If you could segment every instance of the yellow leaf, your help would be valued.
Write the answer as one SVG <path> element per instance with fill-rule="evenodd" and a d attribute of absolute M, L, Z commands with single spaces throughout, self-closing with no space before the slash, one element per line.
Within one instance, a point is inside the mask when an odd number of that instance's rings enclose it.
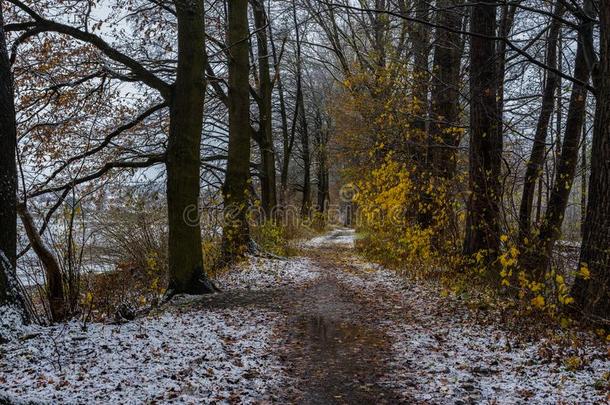
<path fill-rule="evenodd" d="M 531 304 L 536 307 L 541 309 L 544 308 L 545 304 L 545 298 L 540 295 L 537 296 L 531 300 Z"/>

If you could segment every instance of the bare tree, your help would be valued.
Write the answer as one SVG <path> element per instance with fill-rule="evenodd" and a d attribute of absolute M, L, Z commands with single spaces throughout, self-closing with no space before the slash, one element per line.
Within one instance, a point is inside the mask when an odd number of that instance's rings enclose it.
<path fill-rule="evenodd" d="M 575 176 L 581 140 L 581 135 L 586 109 L 587 88 L 583 85 L 577 83 L 573 83 L 562 146 L 561 155 L 557 166 L 555 178 L 551 191 L 546 212 L 544 216 L 537 236 L 527 253 L 522 256 L 522 265 L 530 270 L 534 278 L 541 281 L 550 262 L 554 245 L 560 236 L 565 212 Z M 574 77 L 581 82 L 588 83 L 591 72 L 591 66 L 585 54 L 587 47 L 592 46 L 592 24 L 590 20 L 586 19 L 579 30 L 574 72 Z"/>
<path fill-rule="evenodd" d="M 531 215 L 533 206 L 535 189 L 536 183 L 542 174 L 549 122 L 551 118 L 554 107 L 554 97 L 559 81 L 558 75 L 553 72 L 547 72 L 544 87 L 541 109 L 537 124 L 533 147 L 527 165 L 519 214 L 519 228 L 520 240 L 530 237 L 530 233 Z M 558 3 L 555 7 L 554 15 L 558 18 L 552 18 L 547 40 L 546 53 L 546 63 L 551 67 L 555 68 L 557 64 L 558 39 L 561 26 L 559 19 L 562 15 L 564 10 L 562 3 Z"/>
<path fill-rule="evenodd" d="M 6 43 L 6 38 L 4 28 L 3 4 L 0 4 L 0 307 L 10 306 L 17 310 L 23 321 L 28 320 L 28 315 L 21 292 L 18 287 L 16 274 L 17 206 L 17 174 L 15 153 L 17 144 L 17 136 L 13 88 L 13 81 Z M 0 340 L 5 338 L 0 330 Z"/>
<path fill-rule="evenodd" d="M 268 219 L 272 219 L 272 213 L 277 204 L 276 166 L 275 151 L 272 127 L 272 98 L 273 86 L 270 74 L 270 56 L 268 41 L 268 19 L 263 0 L 252 0 L 252 5 L 256 30 L 259 72 L 259 87 L 256 101 L 259 108 L 259 119 L 260 123 L 257 140 L 261 150 L 262 163 L 261 186 L 261 198 L 262 206 Z"/>
<path fill-rule="evenodd" d="M 141 161 L 115 162 L 108 163 L 96 173 L 80 178 L 57 190 L 50 189 L 46 191 L 63 191 L 76 185 L 98 178 L 113 168 L 128 167 L 147 167 L 164 162 L 167 169 L 167 194 L 169 235 L 169 292 L 174 293 L 206 293 L 214 290 L 205 274 L 201 249 L 201 229 L 197 219 L 199 194 L 200 164 L 200 150 L 203 116 L 203 106 L 205 91 L 205 34 L 203 1 L 173 0 L 174 9 L 163 7 L 176 18 L 178 30 L 178 57 L 174 83 L 170 84 L 133 57 L 112 46 L 99 36 L 89 31 L 49 19 L 41 15 L 21 0 L 8 0 L 31 19 L 24 23 L 11 24 L 10 30 L 26 32 L 21 36 L 26 38 L 48 32 L 64 35 L 86 43 L 98 49 L 102 55 L 128 71 L 129 75 L 114 74 L 122 80 L 139 82 L 158 92 L 170 110 L 169 135 L 166 154 L 151 156 Z"/>

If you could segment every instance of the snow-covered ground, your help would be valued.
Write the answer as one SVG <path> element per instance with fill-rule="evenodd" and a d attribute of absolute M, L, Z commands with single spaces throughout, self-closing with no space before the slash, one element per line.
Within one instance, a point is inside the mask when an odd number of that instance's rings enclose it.
<path fill-rule="evenodd" d="M 250 257 L 236 268 L 229 272 L 218 277 L 215 281 L 221 289 L 241 288 L 258 290 L 290 286 L 294 287 L 304 282 L 314 279 L 319 275 L 315 265 L 309 259 L 301 257 L 271 260 L 266 258 Z"/>
<path fill-rule="evenodd" d="M 206 305 L 215 298 L 177 297 L 159 311 L 124 325 L 89 324 L 85 330 L 79 321 L 52 327 L 25 326 L 15 329 L 16 339 L 0 346 L 0 403 L 6 399 L 12 403 L 254 403 L 285 403 L 286 387 L 295 383 L 279 354 L 276 330 L 291 324 L 286 313 L 261 305 Z M 225 291 L 263 292 L 273 290 L 308 289 L 324 272 L 333 271 L 350 297 L 369 312 L 371 325 L 390 339 L 391 357 L 383 359 L 385 372 L 378 382 L 404 398 L 406 403 L 458 404 L 462 403 L 608 403 L 608 392 L 593 387 L 610 369 L 608 354 L 601 345 L 593 345 L 586 338 L 568 348 L 547 337 L 525 342 L 495 322 L 481 321 L 477 314 L 450 297 L 443 298 L 434 284 L 408 280 L 377 265 L 370 264 L 344 250 L 335 249 L 338 255 L 333 266 L 327 267 L 315 257 L 282 259 L 250 258 L 215 281 Z M 324 257 L 332 256 L 325 249 L 352 247 L 356 236 L 352 230 L 338 229 L 303 244 L 308 249 L 319 249 Z M 572 356 L 581 362 L 572 372 L 566 367 L 565 360 Z"/>
<path fill-rule="evenodd" d="M 532 403 L 546 404 L 565 403 L 594 404 L 610 403 L 610 392 L 595 387 L 596 383 L 607 388 L 610 369 L 610 346 L 605 351 L 602 344 L 591 344 L 592 338 L 587 333 L 557 330 L 550 334 L 557 339 L 546 337 L 532 341 L 524 341 L 518 336 L 502 329 L 500 325 L 488 324 L 461 303 L 449 302 L 452 298 L 442 298 L 438 286 L 432 283 L 409 281 L 378 265 L 364 262 L 354 256 L 351 265 L 355 271 L 341 273 L 340 279 L 357 293 L 375 297 L 388 314 L 395 312 L 394 316 L 382 323 L 393 342 L 394 357 L 385 377 L 385 384 L 412 400 L 438 404 L 471 403 L 497 403 L 501 404 Z M 573 347 L 565 347 L 566 335 L 574 332 Z M 568 366 L 569 359 L 579 364 L 574 369 Z"/>
<path fill-rule="evenodd" d="M 16 403 L 114 403 L 135 404 L 157 402 L 207 403 L 211 401 L 248 403 L 273 400 L 285 381 L 282 366 L 273 351 L 272 330 L 281 319 L 281 315 L 258 308 L 209 309 L 199 304 L 200 297 L 177 297 L 159 314 L 153 315 L 122 325 L 90 324 L 83 331 L 83 323 L 77 322 L 51 327 L 27 326 L 19 329 L 17 339 L 0 347 L 0 404 L 3 399 Z M 219 285 L 227 289 L 262 289 L 279 285 L 296 285 L 313 277 L 307 259 L 275 260 L 252 258 L 219 280 Z"/>
<path fill-rule="evenodd" d="M 120 326 L 92 324 L 84 332 L 77 322 L 51 328 L 32 328 L 27 338 L 2 347 L 0 363 L 0 397 L 18 403 L 120 403 L 129 404 L 172 401 L 199 403 L 204 400 L 225 399 L 235 396 L 256 400 L 266 399 L 280 382 L 277 378 L 281 370 L 271 352 L 270 335 L 275 319 L 267 313 L 238 310 L 203 311 L 174 308 L 157 317 L 145 318 Z"/>
<path fill-rule="evenodd" d="M 354 246 L 356 236 L 355 229 L 339 228 L 332 231 L 304 242 L 300 245 L 305 248 L 320 248 L 336 246 L 342 247 L 353 248 Z"/>

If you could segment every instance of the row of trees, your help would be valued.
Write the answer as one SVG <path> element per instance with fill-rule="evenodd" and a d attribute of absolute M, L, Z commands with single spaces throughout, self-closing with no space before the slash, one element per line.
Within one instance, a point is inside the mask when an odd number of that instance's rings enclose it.
<path fill-rule="evenodd" d="M 608 310 L 610 235 L 609 189 L 608 68 L 608 8 L 606 0 L 496 3 L 489 0 L 473 3 L 456 0 L 279 1 L 127 0 L 77 2 L 6 0 L 2 3 L 10 45 L 3 55 L 2 154 L 2 215 L 2 247 L 14 268 L 17 256 L 16 209 L 19 200 L 23 213 L 44 208 L 42 223 L 28 233 L 31 246 L 40 254 L 51 219 L 68 200 L 90 198 L 139 172 L 166 181 L 169 289 L 174 293 L 206 293 L 216 289 L 207 278 L 201 249 L 202 235 L 198 216 L 202 194 L 221 193 L 225 217 L 222 242 L 224 264 L 257 247 L 251 242 L 247 211 L 258 200 L 267 219 L 272 219 L 295 200 L 306 217 L 316 208 L 323 215 L 339 177 L 330 167 L 341 169 L 345 180 L 358 180 L 391 158 L 410 165 L 409 179 L 417 184 L 416 208 L 410 214 L 417 229 L 444 229 L 432 238 L 437 248 L 443 238 L 455 241 L 449 230 L 464 237 L 459 250 L 466 257 L 483 256 L 492 278 L 498 278 L 504 236 L 514 230 L 520 265 L 532 280 L 545 281 L 579 168 L 582 186 L 589 179 L 582 222 L 581 274 L 572 286 L 575 307 L 594 317 L 604 317 Z M 586 128 L 595 107 L 589 167 Z M 12 105 L 11 68 L 15 79 L 17 112 Z M 61 289 L 52 288 L 51 299 L 61 300 Z M 48 280 L 55 279 L 52 265 L 45 265 Z M 433 195 L 434 188 L 444 191 L 444 202 Z M 14 157 L 19 157 L 20 176 Z"/>
<path fill-rule="evenodd" d="M 582 232 L 583 236 L 579 266 L 587 276 L 577 276 L 573 288 L 574 306 L 587 314 L 604 319 L 610 308 L 608 277 L 610 262 L 608 187 L 608 152 L 607 145 L 610 127 L 605 119 L 608 102 L 604 85 L 608 72 L 604 67 L 608 62 L 607 46 L 608 36 L 607 15 L 610 9 L 608 3 L 587 1 L 578 7 L 558 1 L 551 13 L 547 39 L 545 70 L 546 77 L 539 116 L 531 152 L 527 163 L 518 223 L 520 244 L 523 251 L 521 262 L 535 280 L 543 282 L 556 244 L 561 236 L 562 226 L 574 180 L 583 137 L 583 124 L 585 120 L 587 93 L 592 92 L 596 99 L 596 106 L 588 201 Z M 503 69 L 499 70 L 490 62 L 506 56 L 496 55 L 498 42 L 488 39 L 495 36 L 496 5 L 484 3 L 472 9 L 471 24 L 473 33 L 482 35 L 470 42 L 470 86 L 471 94 L 470 117 L 470 189 L 472 193 L 469 202 L 467 229 L 464 252 L 470 254 L 482 250 L 500 252 L 502 186 L 501 181 L 502 142 L 504 130 L 501 110 L 497 108 L 504 79 L 496 76 L 504 73 Z M 566 6 L 576 18 L 572 24 L 577 37 L 573 73 L 567 78 L 572 84 L 563 136 L 562 147 L 545 213 L 537 229 L 532 229 L 531 218 L 535 183 L 542 173 L 543 154 L 558 76 L 564 74 L 557 70 L 557 40 Z M 594 45 L 594 25 L 599 14 L 600 50 L 598 58 Z M 505 8 L 499 28 L 507 24 L 504 20 L 510 11 Z M 506 41 L 506 37 L 500 32 L 499 41 Z M 592 86 L 588 85 L 593 74 Z"/>
<path fill-rule="evenodd" d="M 581 314 L 605 323 L 610 302 L 608 294 L 609 215 L 607 200 L 608 125 L 603 116 L 608 103 L 604 91 L 604 65 L 607 61 L 605 14 L 609 4 L 590 0 L 578 5 L 560 0 L 551 4 L 534 2 L 502 3 L 487 1 L 472 3 L 456 1 L 435 3 L 376 1 L 355 5 L 347 1 L 310 6 L 332 47 L 345 80 L 351 81 L 350 92 L 367 96 L 354 96 L 349 111 L 369 116 L 346 129 L 356 134 L 342 145 L 352 154 L 358 151 L 352 140 L 368 137 L 367 151 L 356 164 L 364 168 L 351 178 L 366 176 L 366 172 L 385 165 L 388 157 L 406 164 L 420 196 L 410 201 L 417 209 L 410 214 L 421 237 L 442 233 L 443 229 L 457 223 L 457 232 L 444 237 L 451 242 L 462 234 L 461 255 L 483 262 L 491 279 L 516 285 L 518 271 L 502 276 L 501 263 L 508 246 L 516 246 L 519 267 L 531 285 L 554 283 L 552 260 L 566 224 L 565 218 L 579 168 L 582 206 L 580 260 L 568 273 L 576 275 L 568 303 Z M 444 217 L 457 200 L 457 211 L 465 210 L 465 222 L 462 226 L 458 218 L 448 220 Z M 594 115 L 591 151 L 587 150 L 586 128 Z M 384 119 L 363 131 L 357 128 L 381 115 Z M 402 117 L 397 111 L 397 99 L 410 106 Z M 463 166 L 467 165 L 467 185 L 459 184 Z M 435 197 L 430 189 L 451 190 L 441 198 Z M 379 201 L 392 194 L 382 186 Z M 437 248 L 440 234 L 431 238 Z M 377 109 L 369 105 L 381 100 Z M 540 82 L 541 92 L 533 90 Z M 406 75 L 399 70 L 406 65 Z"/>
<path fill-rule="evenodd" d="M 14 268 L 17 260 L 16 208 L 18 201 L 26 218 L 49 202 L 42 223 L 28 228 L 29 243 L 19 255 L 24 255 L 31 246 L 38 256 L 47 249 L 43 235 L 62 205 L 95 195 L 97 186 L 128 179 L 134 171 L 162 166 L 161 177 L 165 179 L 168 222 L 168 268 L 170 293 L 207 293 L 216 290 L 205 274 L 202 255 L 202 233 L 199 221 L 201 191 L 221 190 L 225 216 L 222 246 L 222 264 L 228 264 L 256 246 L 251 243 L 246 213 L 259 196 L 252 179 L 260 186 L 260 199 L 267 218 L 276 214 L 279 200 L 286 207 L 292 188 L 303 189 L 303 209 L 310 209 L 310 175 L 312 163 L 304 91 L 305 84 L 299 40 L 287 46 L 289 33 L 300 31 L 300 13 L 294 4 L 278 4 L 273 12 L 290 16 L 275 30 L 268 17 L 270 5 L 261 0 L 221 2 L 143 0 L 70 4 L 53 1 L 13 1 L 2 2 L 9 21 L 2 26 L 12 37 L 6 56 L 6 76 L 3 84 L 9 86 L 11 65 L 15 77 L 19 139 L 15 133 L 3 136 L 8 165 L 3 174 L 8 178 L 5 196 L 12 196 L 5 205 L 7 242 L 2 244 Z M 58 288 L 47 288 L 50 302 L 65 302 L 57 259 L 51 254 L 50 261 L 42 260 L 47 280 L 59 280 Z M 291 184 L 297 140 L 305 166 L 303 187 Z M 51 307 L 52 317 L 58 321 L 69 314 L 69 310 Z M 17 166 L 14 157 L 19 157 L 22 190 L 17 193 Z M 279 186 L 276 179 L 278 156 L 282 157 Z M 323 118 L 319 108 L 314 128 L 321 128 Z M 328 169 L 321 165 L 319 176 L 328 178 Z M 279 125 L 282 153 L 276 152 Z M 7 112 L 15 128 L 15 110 Z M 318 144 L 325 142 L 319 131 L 315 133 Z M 12 99 L 11 87 L 6 87 L 7 99 Z M 296 90 L 286 89 L 284 83 L 294 84 Z M 281 45 L 273 39 L 280 32 Z M 327 184 L 320 193 L 328 195 Z M 252 153 L 251 142 L 259 147 Z"/>

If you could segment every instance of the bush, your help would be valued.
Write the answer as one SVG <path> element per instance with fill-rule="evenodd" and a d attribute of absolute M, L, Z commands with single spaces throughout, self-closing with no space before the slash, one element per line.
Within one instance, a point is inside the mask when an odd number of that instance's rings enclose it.
<path fill-rule="evenodd" d="M 459 248 L 454 232 L 460 231 L 453 225 L 456 220 L 453 215 L 458 207 L 449 199 L 447 186 L 441 179 L 430 178 L 426 181 L 416 181 L 414 177 L 415 171 L 406 164 L 397 162 L 390 157 L 367 177 L 358 183 L 359 192 L 354 199 L 358 206 L 357 229 L 365 236 L 359 242 L 357 247 L 369 257 L 390 267 L 407 269 L 411 272 L 425 271 L 447 265 L 449 258 L 457 255 Z"/>

